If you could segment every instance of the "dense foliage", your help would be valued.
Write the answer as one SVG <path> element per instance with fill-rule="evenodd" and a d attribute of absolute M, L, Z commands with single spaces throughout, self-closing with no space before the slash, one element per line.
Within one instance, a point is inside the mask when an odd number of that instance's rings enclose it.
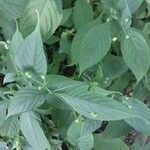
<path fill-rule="evenodd" d="M 128 150 L 132 147 L 133 150 L 150 150 L 149 135 L 150 137 L 150 55 L 150 0 L 47 0 L 0 0 L 0 87 L 0 150 L 59 150 Z M 127 136 L 129 133 L 135 136 L 133 141 Z"/>

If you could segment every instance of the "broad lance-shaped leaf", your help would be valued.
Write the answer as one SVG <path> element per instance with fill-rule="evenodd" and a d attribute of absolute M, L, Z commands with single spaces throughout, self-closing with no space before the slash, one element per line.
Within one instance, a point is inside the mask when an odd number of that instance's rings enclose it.
<path fill-rule="evenodd" d="M 0 12 L 4 14 L 6 14 L 4 15 L 10 19 L 17 18 L 20 16 L 20 15 L 24 1 L 25 0 L 12 0 L 14 1 L 10 0 L 2 0 L 0 3 Z"/>
<path fill-rule="evenodd" d="M 90 67 L 91 67 L 96 64 L 106 55 L 110 48 L 111 42 L 111 38 L 110 27 L 109 23 L 104 23 L 106 24 L 100 24 L 94 27 L 87 32 L 84 37 L 82 32 L 78 32 L 82 34 L 81 35 L 79 34 L 77 33 L 76 37 L 74 42 L 80 42 L 77 40 L 81 40 L 80 43 L 81 44 L 76 47 L 78 48 L 77 52 L 73 53 L 75 52 L 72 53 L 72 57 L 76 59 L 72 60 L 78 63 L 79 63 L 80 73 L 80 74 L 85 70 Z M 73 42 L 73 46 L 78 44 L 74 43 Z M 80 38 L 80 36 L 83 36 L 83 37 L 83 39 Z M 72 46 L 72 51 L 74 51 L 74 49 Z"/>
<path fill-rule="evenodd" d="M 63 76 L 57 75 L 48 75 L 46 78 L 46 83 L 48 88 L 53 92 L 69 93 L 73 94 L 71 93 L 76 93 L 77 96 L 78 92 L 80 93 L 81 89 L 83 93 L 88 91 L 89 86 L 90 85 L 84 82 L 72 80 L 69 78 Z M 95 92 L 105 96 L 116 93 L 119 93 L 114 91 L 109 91 L 104 89 L 97 86 L 93 86 L 93 89 Z"/>
<path fill-rule="evenodd" d="M 147 134 L 145 135 L 150 135 L 150 109 L 142 102 L 134 98 L 128 98 L 128 100 L 124 99 L 124 101 L 123 102 L 129 106 L 131 107 L 134 112 L 134 113 L 138 115 L 139 117 L 132 118 L 126 119 L 125 120 L 128 124 L 137 130 L 141 132 Z"/>
<path fill-rule="evenodd" d="M 17 72 L 18 69 L 16 65 L 17 60 L 17 56 L 19 52 L 21 46 L 24 40 L 20 32 L 19 33 L 18 25 L 17 28 L 14 35 L 13 35 L 10 46 L 10 50 L 7 55 L 6 60 L 6 62 L 7 68 L 9 72 L 13 72 L 13 73 Z"/>
<path fill-rule="evenodd" d="M 123 136 L 128 134 L 129 133 L 133 130 L 133 128 L 123 120 L 119 120 L 117 121 L 113 121 L 109 122 L 103 133 L 102 137 L 105 138 L 113 139 L 115 138 L 119 138 Z"/>
<path fill-rule="evenodd" d="M 117 138 L 115 138 L 111 139 L 102 137 L 102 134 L 95 134 L 94 139 L 94 150 L 130 150 L 127 144 L 124 143 L 121 139 Z"/>
<path fill-rule="evenodd" d="M 144 1 L 142 0 L 127 0 L 128 5 L 131 12 L 132 13 L 133 13 L 138 10 L 138 9 L 142 3 Z"/>
<path fill-rule="evenodd" d="M 20 118 L 21 130 L 26 139 L 32 148 L 32 150 L 51 150 L 50 144 L 49 143 L 45 135 L 44 134 L 44 133 L 37 120 L 35 115 L 31 112 L 27 113 L 23 113 Z"/>
<path fill-rule="evenodd" d="M 84 133 L 84 130 L 85 122 L 81 121 L 83 120 L 78 119 L 73 122 L 71 124 L 67 132 L 67 141 L 73 145 L 75 147 L 76 147 L 81 150 L 91 150 L 93 146 L 94 142 L 93 136 L 92 133 Z"/>
<path fill-rule="evenodd" d="M 0 100 L 0 125 L 4 122 L 6 118 L 6 114 L 7 110 L 8 101 L 4 100 Z"/>
<path fill-rule="evenodd" d="M 8 116 L 10 116 L 33 110 L 37 107 L 41 105 L 44 102 L 45 98 L 45 93 L 41 90 L 36 89 L 36 88 L 31 87 L 28 87 L 24 88 L 17 92 L 17 93 L 12 99 L 10 102 L 10 106 L 8 110 Z"/>
<path fill-rule="evenodd" d="M 106 56 L 103 60 L 102 66 L 104 74 L 104 76 L 113 80 L 119 77 L 128 70 L 128 68 L 125 63 L 122 57 L 111 55 L 107 55 L 109 56 Z"/>
<path fill-rule="evenodd" d="M 93 12 L 92 7 L 90 3 L 91 2 L 89 2 L 85 0 L 77 0 L 75 3 L 73 14 L 73 18 L 74 22 L 76 28 L 78 29 L 82 27 L 93 20 Z"/>
<path fill-rule="evenodd" d="M 13 35 L 15 32 L 15 22 L 14 18 L 19 18 L 25 1 L 23 0 L 1 0 L 0 3 L 0 25 L 3 29 L 3 34 L 5 38 L 6 39 L 7 39 L 11 40 Z"/>
<path fill-rule="evenodd" d="M 88 88 L 88 85 L 83 82 L 79 81 L 72 80 L 69 78 L 63 76 L 57 75 L 48 75 L 46 78 L 46 83 L 48 88 L 53 92 L 59 92 L 57 91 L 62 92 L 66 91 L 64 92 L 66 92 L 71 89 L 75 89 L 76 87 L 80 87 L 84 86 L 85 92 Z"/>
<path fill-rule="evenodd" d="M 114 13 L 118 15 L 114 16 L 118 19 L 123 29 L 127 29 L 129 28 L 131 24 L 131 20 L 132 18 L 131 13 L 129 9 L 129 7 L 127 1 L 128 0 L 113 0 L 113 7 L 115 12 L 117 13 Z"/>
<path fill-rule="evenodd" d="M 125 6 L 125 8 L 123 8 L 122 12 L 120 20 L 119 18 L 120 22 L 120 23 L 123 29 L 127 29 L 131 26 L 132 18 L 131 13 L 129 9 L 129 7 L 127 1 L 128 0 L 123 0 L 123 6 Z"/>
<path fill-rule="evenodd" d="M 95 27 L 100 24 L 101 24 L 100 18 L 97 18 L 97 19 L 89 23 L 79 30 L 78 31 L 75 36 L 72 43 L 71 52 L 71 62 L 72 64 L 76 64 L 80 61 L 79 60 L 78 56 L 82 42 L 88 32 L 94 28 L 92 27 Z"/>
<path fill-rule="evenodd" d="M 146 75 L 147 72 L 150 65 L 150 50 L 148 45 L 146 41 L 141 34 L 136 31 L 135 30 L 131 28 L 127 33 L 123 35 L 121 43 L 121 46 L 123 57 L 127 65 L 131 70 L 137 79 L 137 83 L 138 82 L 142 79 L 142 77 Z"/>
<path fill-rule="evenodd" d="M 57 94 L 57 96 L 67 104 L 71 106 L 75 111 L 91 119 L 98 120 L 119 120 L 128 118 L 135 117 L 135 115 L 131 109 L 123 104 L 112 99 L 107 97 L 101 96 L 98 94 L 92 92 L 82 93 L 81 94 L 82 90 L 79 96 L 79 91 L 77 95 L 73 93 L 72 93 L 69 95 L 61 94 Z"/>
<path fill-rule="evenodd" d="M 44 74 L 46 74 L 47 70 L 47 64 L 45 55 L 43 47 L 43 45 L 40 32 L 39 23 L 39 19 L 36 27 L 34 31 L 27 37 L 25 39 L 18 52 L 17 59 L 17 64 L 20 69 L 25 71 L 26 70 L 32 70 L 41 75 Z"/>
<path fill-rule="evenodd" d="M 18 134 L 19 132 L 19 127 L 20 129 L 18 118 L 16 116 L 12 116 L 12 117 L 7 118 L 0 127 L 0 134 L 1 136 L 5 136 L 11 138 L 12 138 Z"/>
<path fill-rule="evenodd" d="M 31 33 L 34 29 L 36 25 L 37 19 L 37 15 L 35 9 L 36 11 L 36 8 L 40 15 L 40 20 L 41 20 L 40 24 L 41 30 L 42 35 L 44 36 L 48 33 L 50 35 L 52 35 L 56 29 L 59 25 L 63 16 L 62 4 L 61 0 L 28 0 L 28 2 L 25 6 L 22 15 L 21 20 L 21 24 L 20 29 L 21 27 L 21 33 L 25 36 L 26 36 Z"/>
<path fill-rule="evenodd" d="M 142 4 L 143 0 L 127 0 L 127 2 L 129 9 L 131 12 L 132 13 L 134 13 L 136 10 L 137 12 L 137 10 L 140 6 Z M 122 2 L 126 0 L 116 0 L 118 1 L 114 0 L 102 0 L 102 1 L 105 5 L 114 9 L 116 8 L 116 4 L 122 1 Z M 125 8 L 125 5 L 124 6 Z"/>
<path fill-rule="evenodd" d="M 132 18 L 131 14 L 127 0 L 102 0 L 104 4 L 111 8 L 113 8 L 114 13 L 115 11 L 114 15 L 114 19 L 115 17 L 119 22 L 121 26 L 123 29 L 127 29 L 131 26 L 131 22 Z"/>

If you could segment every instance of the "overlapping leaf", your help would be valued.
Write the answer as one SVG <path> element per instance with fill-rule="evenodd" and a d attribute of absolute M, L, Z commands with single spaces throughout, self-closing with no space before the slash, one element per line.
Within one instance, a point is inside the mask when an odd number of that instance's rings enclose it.
<path fill-rule="evenodd" d="M 36 88 L 31 87 L 28 87 L 21 89 L 13 98 L 10 103 L 10 106 L 8 112 L 8 116 L 10 116 L 33 110 L 37 107 L 41 105 L 44 102 L 45 98 L 45 93 L 41 91 L 40 91 Z"/>
<path fill-rule="evenodd" d="M 32 70 L 37 73 L 41 75 L 44 74 L 46 74 L 47 70 L 47 64 L 45 55 L 43 47 L 42 39 L 41 37 L 39 24 L 40 22 L 39 19 L 36 27 L 34 31 L 27 37 L 25 39 L 21 46 L 19 51 L 18 52 L 16 60 L 16 63 L 19 68 L 24 71 Z"/>
<path fill-rule="evenodd" d="M 137 79 L 137 83 L 138 82 L 142 79 L 142 77 L 146 75 L 147 72 L 150 65 L 150 52 L 149 47 L 146 41 L 142 35 L 133 29 L 132 28 L 126 33 L 128 34 L 124 34 L 122 40 L 121 44 L 123 57 L 128 67 L 130 68 Z"/>
<path fill-rule="evenodd" d="M 86 150 L 84 149 L 91 150 L 93 146 L 93 135 L 91 133 L 85 134 L 84 135 L 83 128 L 84 130 L 84 125 L 85 123 L 80 120 L 78 121 L 80 122 L 72 122 L 72 123 L 69 128 L 67 132 L 67 136 L 68 142 L 70 142 L 74 147 L 79 149 L 82 150 Z"/>
<path fill-rule="evenodd" d="M 148 135 L 150 135 L 150 110 L 145 104 L 140 101 L 137 100 L 133 98 L 129 98 L 129 100 L 124 100 L 124 103 L 130 106 L 134 112 L 134 113 L 138 115 L 140 117 L 134 118 L 130 118 L 125 120 L 128 124 L 137 130 Z"/>
<path fill-rule="evenodd" d="M 75 63 L 79 63 L 80 73 L 81 73 L 88 68 L 91 67 L 101 61 L 102 58 L 106 55 L 110 48 L 111 42 L 111 36 L 109 23 L 104 23 L 106 24 L 100 24 L 92 28 L 89 28 L 90 25 L 86 27 L 86 28 L 82 30 L 82 29 L 78 32 L 73 42 L 72 47 L 72 62 Z"/>
<path fill-rule="evenodd" d="M 40 21 L 41 19 L 40 26 L 42 35 L 44 36 L 47 34 L 48 34 L 52 35 L 60 23 L 62 18 L 63 13 L 62 8 L 62 4 L 61 0 L 33 0 L 29 0 L 27 4 L 25 6 L 22 14 L 21 21 L 21 31 L 24 36 L 26 36 L 30 34 L 34 29 L 36 27 L 37 19 L 36 8 L 40 15 Z"/>
<path fill-rule="evenodd" d="M 50 150 L 51 148 L 49 143 L 47 139 L 44 134 L 44 133 L 37 120 L 32 112 L 28 112 L 30 113 L 25 113 L 21 115 L 20 122 L 21 126 L 21 130 L 26 139 L 29 143 L 32 148 L 32 150 L 46 150 L 44 149 Z"/>
<path fill-rule="evenodd" d="M 92 21 L 93 21 L 93 14 L 94 16 L 93 12 L 92 7 L 90 3 L 91 2 L 89 2 L 85 0 L 77 0 L 75 4 L 74 10 L 73 13 L 73 17 L 74 23 L 76 28 L 78 29 L 82 27 L 88 23 Z"/>

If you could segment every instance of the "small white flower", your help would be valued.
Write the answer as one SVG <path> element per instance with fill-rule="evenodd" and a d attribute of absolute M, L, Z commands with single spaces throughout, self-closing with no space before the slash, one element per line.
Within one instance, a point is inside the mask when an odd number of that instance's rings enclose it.
<path fill-rule="evenodd" d="M 129 105 L 127 106 L 131 109 L 133 107 Z"/>
<path fill-rule="evenodd" d="M 118 40 L 117 37 L 115 37 L 111 40 L 114 42 Z"/>
<path fill-rule="evenodd" d="M 110 20 L 110 18 L 109 18 L 105 21 L 109 22 Z"/>
<path fill-rule="evenodd" d="M 5 49 L 9 49 L 8 45 L 6 44 L 4 44 Z"/>
<path fill-rule="evenodd" d="M 39 85 L 38 90 L 42 90 L 42 87 L 40 86 Z"/>
<path fill-rule="evenodd" d="M 28 78 L 32 78 L 32 74 L 29 72 L 25 72 L 25 74 L 27 77 Z"/>
<path fill-rule="evenodd" d="M 107 77 L 106 80 L 107 81 L 110 79 Z"/>
<path fill-rule="evenodd" d="M 10 42 L 11 41 L 7 40 L 7 43 L 10 44 Z"/>
<path fill-rule="evenodd" d="M 78 123 L 81 121 L 78 119 L 76 119 L 75 122 Z"/>
<path fill-rule="evenodd" d="M 107 81 L 103 82 L 106 84 L 107 84 Z"/>
<path fill-rule="evenodd" d="M 97 114 L 95 112 L 91 112 L 90 114 L 93 118 L 97 117 Z"/>
<path fill-rule="evenodd" d="M 45 75 L 41 75 L 41 77 L 44 81 L 45 79 Z"/>
<path fill-rule="evenodd" d="M 126 35 L 126 39 L 129 39 L 130 36 L 128 35 Z"/>
<path fill-rule="evenodd" d="M 122 101 L 123 104 L 125 104 L 125 101 Z"/>
<path fill-rule="evenodd" d="M 129 20 L 129 18 L 127 18 L 126 17 L 125 22 L 128 22 Z"/>
<path fill-rule="evenodd" d="M 116 14 L 118 13 L 114 10 L 113 13 Z"/>

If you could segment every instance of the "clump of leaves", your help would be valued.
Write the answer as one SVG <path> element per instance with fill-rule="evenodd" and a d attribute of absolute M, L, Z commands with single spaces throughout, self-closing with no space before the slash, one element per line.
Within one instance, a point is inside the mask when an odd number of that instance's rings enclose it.
<path fill-rule="evenodd" d="M 61 0 L 0 0 L 0 71 L 0 149 L 33 150 L 101 150 L 129 150 L 129 143 L 125 145 L 125 140 L 130 133 L 134 133 L 134 140 L 130 146 L 135 150 L 141 149 L 146 150 L 150 149 L 149 139 L 150 131 L 150 48 L 150 0 L 144 0 Z"/>

